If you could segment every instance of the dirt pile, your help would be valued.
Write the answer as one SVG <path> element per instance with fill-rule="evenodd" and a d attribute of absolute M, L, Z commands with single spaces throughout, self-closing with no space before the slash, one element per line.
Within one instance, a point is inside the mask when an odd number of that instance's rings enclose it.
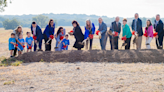
<path fill-rule="evenodd" d="M 23 60 L 25 62 L 60 62 L 72 62 L 70 63 L 77 62 L 82 62 L 80 61 L 87 62 L 107 62 L 130 63 L 142 62 L 143 63 L 159 63 L 164 62 L 164 50 L 130 50 L 122 50 L 104 51 L 97 50 L 89 51 L 78 51 L 72 50 L 74 51 L 70 51 L 54 52 L 47 51 L 45 52 L 36 52 L 24 53 L 24 54 L 17 57 L 15 58 L 18 60 Z"/>

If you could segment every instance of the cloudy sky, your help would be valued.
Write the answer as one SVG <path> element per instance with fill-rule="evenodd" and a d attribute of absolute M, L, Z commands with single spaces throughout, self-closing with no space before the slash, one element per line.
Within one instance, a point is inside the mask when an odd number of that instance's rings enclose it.
<path fill-rule="evenodd" d="M 89 15 L 93 14 L 101 16 L 105 16 L 112 17 L 118 16 L 127 18 L 128 17 L 133 17 L 134 15 L 134 13 L 139 13 L 140 17 L 153 17 L 157 14 L 160 14 L 162 18 L 163 16 L 164 18 L 164 0 L 12 0 L 12 4 L 8 4 L 8 7 L 4 9 L 6 10 L 4 12 L 0 13 L 0 15 L 13 15 L 32 14 L 53 13 L 58 14 L 62 13 L 75 14 L 85 14 Z"/>

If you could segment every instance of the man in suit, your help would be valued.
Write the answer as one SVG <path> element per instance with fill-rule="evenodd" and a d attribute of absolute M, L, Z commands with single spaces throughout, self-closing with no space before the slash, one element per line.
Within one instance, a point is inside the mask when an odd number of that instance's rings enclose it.
<path fill-rule="evenodd" d="M 136 42 L 135 40 L 136 44 L 137 49 L 141 49 L 142 39 L 143 31 L 142 26 L 142 22 L 140 18 L 139 17 L 138 13 L 136 13 L 135 16 L 135 18 L 132 23 L 132 27 L 131 25 L 133 31 L 135 31 L 135 36 Z"/>
<path fill-rule="evenodd" d="M 34 42 L 34 51 L 36 51 L 37 45 L 38 42 L 39 44 L 39 50 L 42 50 L 42 42 L 43 36 L 41 28 L 35 23 L 37 22 L 32 22 L 31 29 L 31 31 L 34 37 L 35 35 L 37 38 Z"/>
<path fill-rule="evenodd" d="M 157 49 L 163 49 L 163 38 L 164 34 L 163 27 L 163 23 L 161 19 L 160 20 L 160 16 L 158 13 L 156 16 L 156 19 L 154 23 L 154 28 L 157 33 L 158 31 L 158 35 L 156 37 L 156 43 Z"/>
<path fill-rule="evenodd" d="M 110 29 L 112 31 L 112 35 L 109 35 L 110 38 L 111 50 L 116 49 L 118 49 L 118 41 L 119 35 L 121 31 L 121 23 L 119 21 L 119 17 L 116 17 L 115 21 L 113 22 L 112 23 Z M 114 36 L 115 34 L 116 31 L 118 34 L 117 36 Z"/>
<path fill-rule="evenodd" d="M 106 50 L 106 44 L 107 38 L 106 33 L 107 29 L 107 25 L 104 23 L 102 18 L 100 18 L 98 19 L 99 25 L 99 29 L 98 30 L 100 31 L 99 34 L 101 36 L 100 41 L 101 48 L 102 50 Z"/>

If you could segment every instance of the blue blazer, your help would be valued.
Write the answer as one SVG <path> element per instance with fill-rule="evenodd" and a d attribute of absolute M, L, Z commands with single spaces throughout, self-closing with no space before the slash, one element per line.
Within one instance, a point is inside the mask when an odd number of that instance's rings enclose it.
<path fill-rule="evenodd" d="M 137 21 L 137 29 L 136 27 L 137 31 L 138 35 L 139 33 L 139 36 L 142 36 L 143 35 L 142 22 L 140 18 L 138 18 Z M 133 31 L 134 29 L 136 32 L 135 27 L 135 18 L 132 23 L 132 27 L 131 25 Z"/>
<path fill-rule="evenodd" d="M 162 20 L 159 20 L 158 25 L 157 23 L 157 27 L 155 23 L 154 25 L 154 29 L 156 30 L 156 33 L 157 31 L 159 36 L 161 34 L 162 36 L 164 32 L 163 31 L 163 24 Z M 155 22 L 156 24 L 156 19 Z"/>
<path fill-rule="evenodd" d="M 41 28 L 37 25 L 36 28 L 36 36 L 38 41 L 41 41 L 43 38 L 43 36 Z M 31 26 L 31 32 L 34 36 L 32 24 Z"/>
<path fill-rule="evenodd" d="M 89 36 L 89 31 L 88 28 L 87 30 L 85 26 L 85 32 L 84 39 L 87 39 Z M 96 33 L 95 32 L 95 26 L 93 22 L 92 24 L 92 34 Z"/>
<path fill-rule="evenodd" d="M 107 26 L 103 21 L 101 25 L 99 23 L 99 29 L 98 29 L 101 33 L 102 37 L 106 37 L 105 36 L 107 30 Z"/>
<path fill-rule="evenodd" d="M 47 25 L 44 31 L 44 33 L 47 37 L 48 38 L 51 36 L 49 35 L 54 35 L 55 30 L 55 24 L 55 22 L 53 26 L 54 26 L 54 27 L 50 27 L 51 26 Z"/>

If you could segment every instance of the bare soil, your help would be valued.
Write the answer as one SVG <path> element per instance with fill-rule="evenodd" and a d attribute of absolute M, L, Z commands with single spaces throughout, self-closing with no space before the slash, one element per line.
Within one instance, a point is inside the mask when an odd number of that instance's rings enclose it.
<path fill-rule="evenodd" d="M 21 60 L 22 60 L 26 63 L 31 62 L 38 62 L 42 61 L 49 62 L 72 62 L 70 63 L 77 62 L 110 62 L 127 63 L 135 63 L 139 62 L 146 63 L 160 63 L 164 62 L 164 50 L 122 50 L 104 51 L 97 50 L 89 51 L 78 51 L 72 50 L 74 51 L 70 51 L 54 52 L 47 51 L 45 52 L 36 52 L 24 53 L 24 54 L 17 57 L 16 59 Z"/>

